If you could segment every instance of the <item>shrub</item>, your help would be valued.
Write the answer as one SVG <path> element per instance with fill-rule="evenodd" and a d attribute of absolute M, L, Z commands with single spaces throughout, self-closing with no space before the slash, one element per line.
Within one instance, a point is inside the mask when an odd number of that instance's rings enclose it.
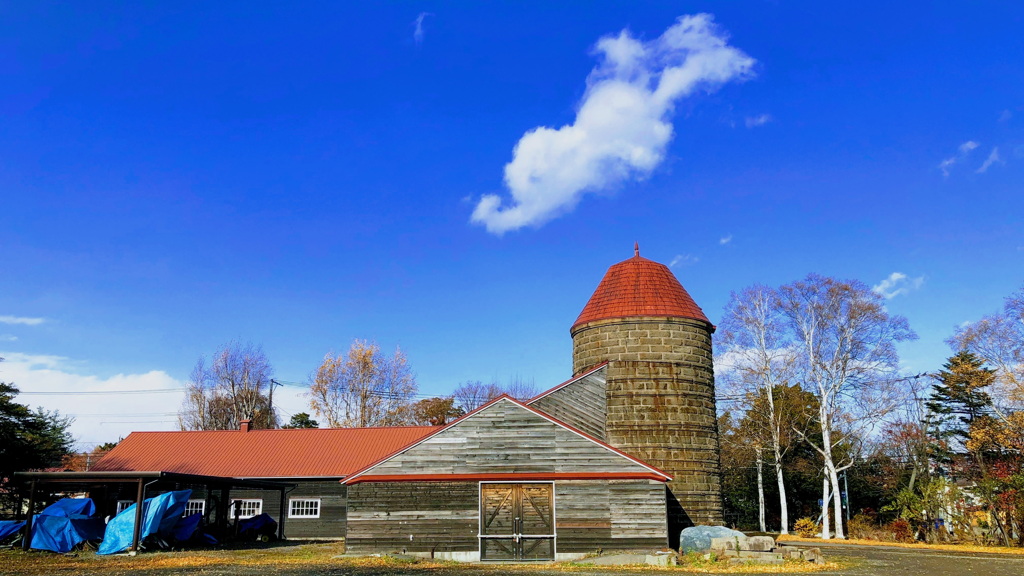
<path fill-rule="evenodd" d="M 854 516 L 848 523 L 848 535 L 853 538 L 876 540 L 889 540 L 890 536 L 889 532 L 878 524 L 876 518 L 870 513 L 866 514 L 862 513 Z"/>
<path fill-rule="evenodd" d="M 889 523 L 888 528 L 892 534 L 894 539 L 899 542 L 908 542 L 913 540 L 913 531 L 909 522 L 906 519 L 898 518 Z"/>
<path fill-rule="evenodd" d="M 809 538 L 818 535 L 820 531 L 819 526 L 811 518 L 805 517 L 797 520 L 794 525 L 793 530 L 801 537 Z"/>

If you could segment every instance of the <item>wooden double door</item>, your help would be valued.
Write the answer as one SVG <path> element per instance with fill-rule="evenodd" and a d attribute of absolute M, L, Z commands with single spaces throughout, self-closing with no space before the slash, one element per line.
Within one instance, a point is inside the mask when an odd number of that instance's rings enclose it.
<path fill-rule="evenodd" d="M 480 487 L 480 546 L 481 560 L 523 561 L 534 560 L 538 561 L 553 560 L 555 551 L 553 483 L 482 483 Z"/>

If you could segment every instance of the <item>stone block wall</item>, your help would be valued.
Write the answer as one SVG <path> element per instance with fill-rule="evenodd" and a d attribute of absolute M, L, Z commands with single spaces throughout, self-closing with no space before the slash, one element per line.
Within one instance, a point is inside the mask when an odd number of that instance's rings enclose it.
<path fill-rule="evenodd" d="M 680 530 L 691 524 L 722 524 L 721 478 L 710 325 L 701 321 L 677 318 L 629 318 L 593 322 L 574 329 L 574 371 L 578 373 L 607 360 L 607 441 L 612 445 L 672 475 L 667 494 L 670 542 L 674 545 Z"/>

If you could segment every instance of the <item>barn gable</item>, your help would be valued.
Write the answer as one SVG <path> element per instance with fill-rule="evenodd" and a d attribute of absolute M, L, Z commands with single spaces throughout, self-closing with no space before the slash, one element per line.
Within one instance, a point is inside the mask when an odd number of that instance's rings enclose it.
<path fill-rule="evenodd" d="M 522 479 L 584 479 L 588 478 L 669 480 L 668 475 L 550 416 L 506 396 L 502 396 L 435 433 L 345 479 L 346 484 L 373 481 Z"/>
<path fill-rule="evenodd" d="M 606 414 L 607 410 L 606 381 L 607 363 L 605 362 L 590 371 L 575 377 L 531 399 L 527 404 L 602 441 L 606 441 Z"/>

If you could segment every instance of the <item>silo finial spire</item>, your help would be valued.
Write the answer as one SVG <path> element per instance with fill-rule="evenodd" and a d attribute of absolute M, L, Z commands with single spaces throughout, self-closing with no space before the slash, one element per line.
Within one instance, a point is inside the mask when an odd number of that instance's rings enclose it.
<path fill-rule="evenodd" d="M 634 247 L 634 249 L 635 257 L 639 257 L 640 253 L 639 252 L 639 247 L 638 242 L 635 242 Z"/>

